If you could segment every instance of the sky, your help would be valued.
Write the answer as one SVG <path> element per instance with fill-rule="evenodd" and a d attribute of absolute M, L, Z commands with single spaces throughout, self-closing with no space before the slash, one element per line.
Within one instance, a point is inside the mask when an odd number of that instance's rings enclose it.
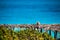
<path fill-rule="evenodd" d="M 38 21 L 42 24 L 60 24 L 60 0 L 0 0 L 0 24 L 34 24 Z"/>

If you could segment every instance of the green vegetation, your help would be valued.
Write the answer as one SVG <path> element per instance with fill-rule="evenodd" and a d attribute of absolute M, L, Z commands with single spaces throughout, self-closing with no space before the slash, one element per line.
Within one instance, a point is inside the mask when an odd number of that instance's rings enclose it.
<path fill-rule="evenodd" d="M 22 30 L 18 32 L 14 32 L 14 31 L 5 27 L 1 26 L 0 29 L 0 40 L 54 40 L 52 37 L 45 32 L 46 33 L 41 33 L 35 30 L 30 29 Z"/>

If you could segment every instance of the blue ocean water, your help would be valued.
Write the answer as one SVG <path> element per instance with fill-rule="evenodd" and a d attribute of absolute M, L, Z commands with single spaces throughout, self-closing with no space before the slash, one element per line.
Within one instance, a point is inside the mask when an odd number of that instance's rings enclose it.
<path fill-rule="evenodd" d="M 38 21 L 40 21 L 42 25 L 43 24 L 58 24 L 59 23 L 60 25 L 60 0 L 0 0 L 0 24 L 33 24 L 34 22 L 34 24 Z"/>

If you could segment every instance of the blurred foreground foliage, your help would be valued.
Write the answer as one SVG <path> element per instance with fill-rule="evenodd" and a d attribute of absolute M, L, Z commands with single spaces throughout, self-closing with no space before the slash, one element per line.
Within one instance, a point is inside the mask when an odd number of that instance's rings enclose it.
<path fill-rule="evenodd" d="M 20 30 L 19 32 L 15 32 L 15 31 L 2 26 L 0 28 L 0 40 L 56 40 L 54 39 L 49 35 L 48 34 L 47 32 L 42 33 L 37 31 L 37 30 L 28 29 L 24 30 Z"/>

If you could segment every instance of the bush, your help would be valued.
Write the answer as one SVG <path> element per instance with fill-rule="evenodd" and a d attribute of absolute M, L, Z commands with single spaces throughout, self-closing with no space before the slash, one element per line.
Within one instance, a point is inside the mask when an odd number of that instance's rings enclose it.
<path fill-rule="evenodd" d="M 41 33 L 35 30 L 30 29 L 22 30 L 19 32 L 14 32 L 14 31 L 9 29 L 7 30 L 8 29 L 3 27 L 1 28 L 0 29 L 0 39 L 3 40 L 54 40 L 49 34 L 45 32 L 46 33 Z"/>

